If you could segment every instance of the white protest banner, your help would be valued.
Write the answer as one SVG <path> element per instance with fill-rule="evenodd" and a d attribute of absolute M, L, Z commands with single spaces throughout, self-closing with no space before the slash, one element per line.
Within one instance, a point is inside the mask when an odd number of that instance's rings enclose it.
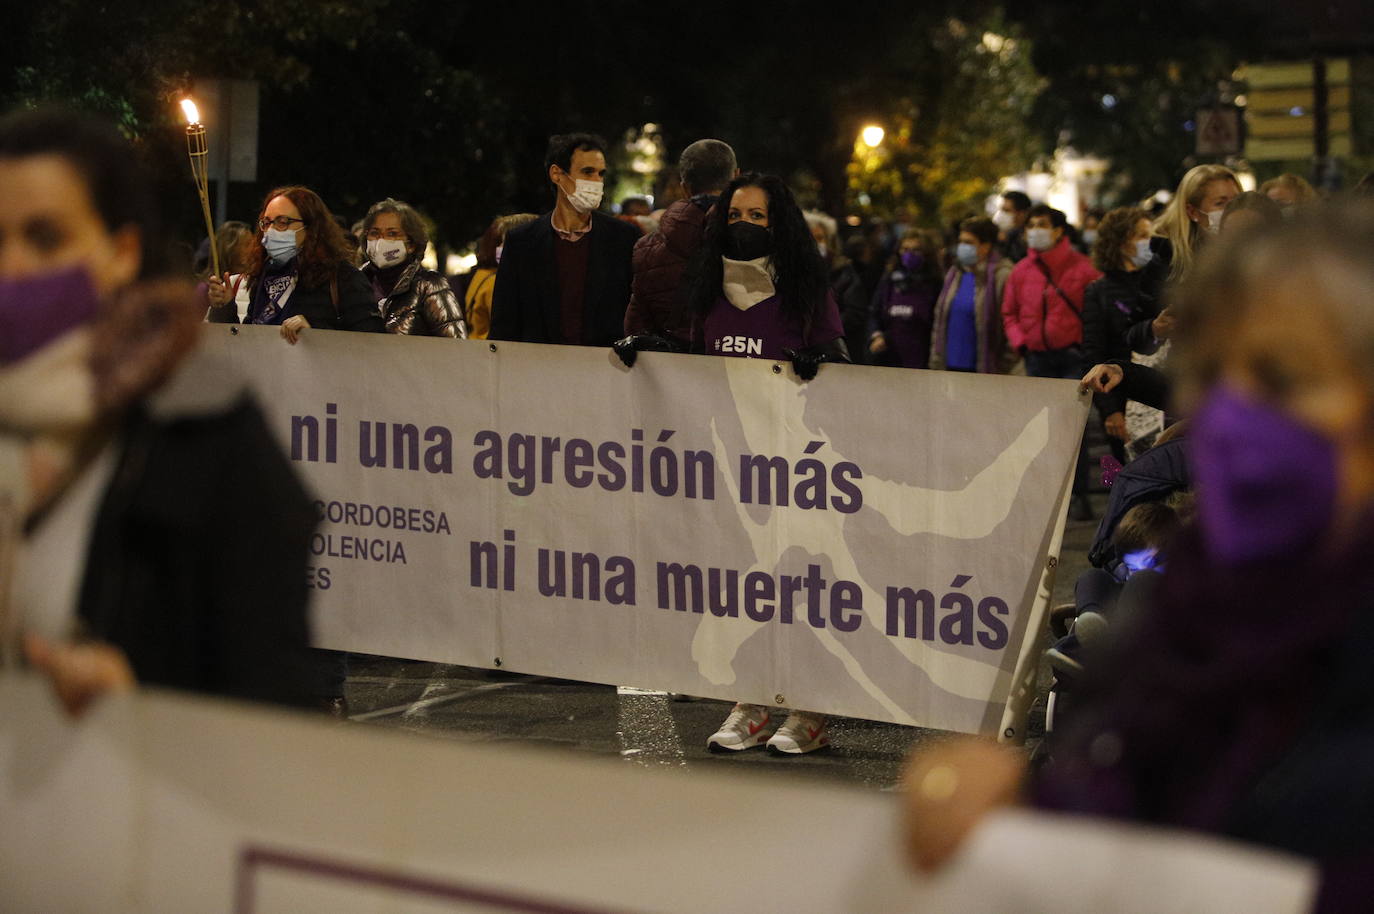
<path fill-rule="evenodd" d="M 751 910 L 867 914 L 943 911 L 996 914 L 1136 914 L 1191 911 L 1296 914 L 1310 909 L 1316 867 L 1295 858 L 1198 836 L 1070 817 L 1010 811 L 989 818 L 940 877 L 918 879 L 904 861 L 900 797 L 852 787 L 754 775 L 644 768 L 623 761 L 465 744 L 155 690 L 107 698 L 77 725 L 63 716 L 47 683 L 12 674 L 0 676 L 0 905 L 5 914 L 154 914 L 186 912 L 392 914 L 606 914 Z"/>
<path fill-rule="evenodd" d="M 317 497 L 322 523 L 311 550 L 318 642 L 325 647 L 622 684 L 1019 739 L 1032 687 L 1036 648 L 1088 400 L 1068 381 L 826 365 L 817 380 L 803 385 L 788 368 L 763 360 L 648 354 L 627 370 L 607 350 L 314 331 L 290 348 L 269 328 L 210 328 L 209 347 L 253 380 L 283 445 Z"/>

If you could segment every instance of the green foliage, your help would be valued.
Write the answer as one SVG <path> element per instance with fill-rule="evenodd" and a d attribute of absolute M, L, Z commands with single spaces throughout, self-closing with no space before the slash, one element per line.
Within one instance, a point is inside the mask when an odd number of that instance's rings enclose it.
<path fill-rule="evenodd" d="M 1230 0 L 1157 0 L 1151 3 L 1050 4 L 1033 7 L 1007 7 L 1034 41 L 1034 64 L 1048 84 L 1030 116 L 1045 145 L 1070 145 L 1079 152 L 1110 159 L 1115 183 L 1104 189 L 1108 206 L 1134 201 L 1162 187 L 1172 189 L 1186 169 L 1194 164 L 1195 134 L 1189 129 L 1199 108 L 1232 101 L 1231 74 L 1248 53 L 1260 53 L 1269 27 L 1264 12 Z"/>
<path fill-rule="evenodd" d="M 58 100 L 113 117 L 154 163 L 190 237 L 200 216 L 190 193 L 176 99 L 197 78 L 255 79 L 262 90 L 258 185 L 231 188 L 231 217 L 247 218 L 269 185 L 307 183 L 350 219 L 383 195 L 405 198 L 434 217 L 440 241 L 463 243 L 501 213 L 546 209 L 552 199 L 541 160 L 550 133 L 589 129 L 613 140 L 650 122 L 660 126 L 668 167 L 688 143 L 709 135 L 734 144 L 743 167 L 788 178 L 803 203 L 841 214 L 894 215 L 912 208 L 927 225 L 957 214 L 991 190 L 993 182 L 1063 145 L 1110 158 L 1119 181 L 1108 190 L 1122 200 L 1176 182 L 1193 151 L 1193 135 L 1185 127 L 1199 106 L 1217 101 L 1236 62 L 1266 54 L 1265 35 L 1294 33 L 1293 23 L 1277 28 L 1270 12 L 1241 12 L 1245 0 L 1105 0 L 1092 4 L 1056 0 L 1020 5 L 978 0 L 851 6 L 805 2 L 760 7 L 702 0 L 689 8 L 631 0 L 592 0 L 577 8 L 423 0 L 47 0 L 6 13 L 12 38 L 0 77 L 0 106 Z M 854 143 L 860 128 L 870 120 L 886 127 L 887 137 L 876 153 Z M 632 177 L 633 156 L 615 156 L 625 177 Z"/>
<path fill-rule="evenodd" d="M 1040 151 L 1027 120 L 1043 83 L 1031 66 L 1028 43 L 995 13 L 973 21 L 949 18 L 910 34 L 911 48 L 922 47 L 917 70 L 877 118 L 887 129 L 883 143 L 873 150 L 857 139 L 848 172 L 850 193 L 861 211 L 887 217 L 909 205 L 920 223 L 937 224 L 962 214 L 993 190 L 998 177 L 1028 167 Z"/>
<path fill-rule="evenodd" d="M 138 143 L 165 183 L 165 199 L 184 202 L 177 213 L 181 227 L 194 232 L 199 212 L 185 186 L 188 176 L 176 102 L 198 78 L 253 79 L 261 84 L 259 183 L 252 188 L 233 187 L 230 218 L 249 219 L 261 193 L 273 184 L 304 183 L 318 190 L 333 208 L 352 218 L 381 196 L 405 197 L 437 218 L 439 239 L 466 239 L 481 231 L 509 193 L 510 169 L 505 155 L 504 108 L 476 75 L 453 66 L 428 41 L 427 11 L 406 0 L 287 0 L 265 3 L 236 0 L 142 0 L 138 3 L 94 4 L 80 0 L 50 0 L 14 26 L 24 35 L 0 82 L 0 104 L 7 108 L 54 102 L 110 116 Z"/>

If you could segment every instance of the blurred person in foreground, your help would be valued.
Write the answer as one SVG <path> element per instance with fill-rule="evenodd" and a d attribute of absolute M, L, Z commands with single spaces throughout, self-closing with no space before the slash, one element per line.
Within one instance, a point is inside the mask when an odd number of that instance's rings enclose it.
<path fill-rule="evenodd" d="M 1292 216 L 1286 216 L 1284 208 L 1272 198 L 1257 191 L 1242 192 L 1230 201 L 1223 211 L 1222 222 L 1222 234 L 1228 234 L 1249 229 L 1253 226 L 1262 224 L 1276 226 L 1284 219 Z"/>
<path fill-rule="evenodd" d="M 164 245 L 147 181 L 127 143 L 106 123 L 59 111 L 14 113 L 0 122 L 0 573 L 0 635 L 21 635 L 26 661 L 50 678 L 63 704 L 75 714 L 101 694 L 143 683 L 288 703 L 308 702 L 306 561 L 315 519 L 308 500 L 245 385 L 224 383 L 230 369 L 198 348 L 202 312 L 189 282 L 165 278 Z"/>
<path fill-rule="evenodd" d="M 1277 177 L 1264 182 L 1258 189 L 1258 193 L 1262 194 L 1280 206 L 1285 218 L 1291 218 L 1298 209 L 1320 200 L 1316 190 L 1308 181 L 1299 175 L 1291 173 L 1283 173 Z"/>
<path fill-rule="evenodd" d="M 361 271 L 370 282 L 388 332 L 404 335 L 438 336 L 459 339 L 466 339 L 466 326 L 461 305 L 445 277 L 436 271 L 425 268 L 421 262 L 429 242 L 427 229 L 419 212 L 404 202 L 388 198 L 373 205 L 362 220 L 367 262 Z"/>
<path fill-rule="evenodd" d="M 1177 298 L 1180 397 L 1193 418 L 1190 459 L 1197 493 L 1197 523 L 1179 533 L 1168 569 L 1147 606 L 1115 624 L 1089 672 L 1071 726 L 1053 733 L 1053 764 L 1027 779 L 1022 753 L 984 741 L 964 738 L 914 757 L 909 773 L 910 850 L 917 865 L 934 870 L 953 855 L 984 813 L 1000 805 L 1022 801 L 1053 810 L 1198 830 L 1296 854 L 1318 862 L 1321 881 L 1316 911 L 1366 911 L 1374 884 L 1374 664 L 1374 376 L 1374 323 L 1365 304 L 1374 297 L 1374 208 L 1313 208 L 1287 221 L 1223 237 L 1199 261 Z"/>

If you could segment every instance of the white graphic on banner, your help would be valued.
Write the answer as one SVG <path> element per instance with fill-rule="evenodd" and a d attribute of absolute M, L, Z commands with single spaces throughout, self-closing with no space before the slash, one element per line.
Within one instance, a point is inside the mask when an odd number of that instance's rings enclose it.
<path fill-rule="evenodd" d="M 1032 463 L 1048 445 L 1049 411 L 1041 410 L 1004 451 L 961 490 L 948 492 L 869 477 L 864 480 L 865 498 L 904 536 L 926 531 L 957 539 L 982 539 L 1005 520 Z M 879 590 L 864 577 L 849 551 L 836 543 L 835 525 L 844 521 L 833 516 L 809 515 L 788 525 L 788 541 L 780 542 L 772 526 L 752 520 L 740 501 L 738 487 L 728 472 L 724 479 L 736 506 L 737 519 L 748 532 L 756 562 L 749 571 L 771 572 L 779 566 L 784 552 L 796 546 L 812 554 L 829 554 L 836 577 L 864 584 L 865 603 L 877 606 Z M 930 648 L 926 643 L 889 635 L 890 641 L 914 664 L 921 666 L 935 683 L 952 694 L 972 699 L 1007 688 L 1010 672 Z M 743 619 L 718 620 L 703 617 L 693 637 L 692 654 L 702 675 L 715 684 L 729 686 L 736 680 L 733 662 L 742 644 L 765 624 Z M 844 666 L 854 680 L 892 715 L 894 722 L 917 723 L 864 672 L 863 666 L 828 630 L 812 629 L 812 633 Z M 805 389 L 783 398 L 785 412 L 779 428 L 805 428 Z M 746 399 L 750 380 L 743 370 L 726 370 L 736 400 Z M 761 429 L 746 427 L 746 440 L 752 454 L 769 452 Z M 711 425 L 714 452 L 727 451 L 713 419 Z M 826 438 L 821 429 L 813 433 Z"/>
<path fill-rule="evenodd" d="M 316 641 L 322 647 L 618 684 L 970 732 L 1019 734 L 1028 697 L 1021 687 L 1046 610 L 1045 567 L 1058 548 L 1067 484 L 1088 403 L 1072 382 L 828 365 L 808 384 L 767 360 L 646 353 L 631 371 L 604 350 L 319 332 L 288 348 L 267 329 L 240 327 L 237 334 L 209 328 L 207 344 L 252 380 L 275 434 L 313 492 L 320 523 L 310 546 Z"/>

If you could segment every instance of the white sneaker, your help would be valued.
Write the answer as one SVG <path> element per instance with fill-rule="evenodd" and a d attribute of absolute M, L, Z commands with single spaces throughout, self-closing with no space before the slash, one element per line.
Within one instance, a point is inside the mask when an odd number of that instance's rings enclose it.
<path fill-rule="evenodd" d="M 770 711 L 765 706 L 737 703 L 719 729 L 707 739 L 707 747 L 714 751 L 726 750 L 735 751 L 747 749 L 762 744 L 769 735 L 765 731 L 771 720 Z"/>
<path fill-rule="evenodd" d="M 767 742 L 767 747 L 770 751 L 789 754 L 801 754 L 810 752 L 828 745 L 827 718 L 823 715 L 793 710 L 783 724 Z"/>

